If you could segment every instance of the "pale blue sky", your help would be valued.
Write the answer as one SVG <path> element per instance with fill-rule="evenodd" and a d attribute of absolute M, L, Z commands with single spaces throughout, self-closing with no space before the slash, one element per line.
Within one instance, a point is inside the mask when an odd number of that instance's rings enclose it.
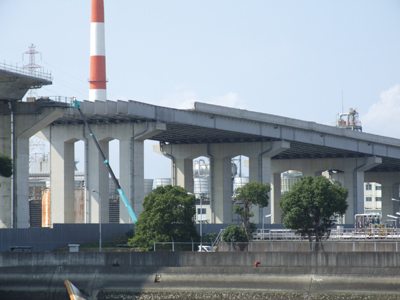
<path fill-rule="evenodd" d="M 339 1 L 255 1 L 225 1 L 105 0 L 106 43 L 108 94 L 110 100 L 133 100 L 173 107 L 189 107 L 192 100 L 236 107 L 331 125 L 342 108 L 342 90 L 344 95 L 344 112 L 350 107 L 358 108 L 365 132 L 400 137 L 398 121 L 400 110 L 400 1 L 371 1 L 365 0 Z M 42 54 L 42 62 L 38 56 L 36 62 L 52 72 L 54 78 L 52 86 L 42 88 L 38 93 L 44 96 L 76 96 L 80 100 L 88 99 L 89 54 L 90 0 L 0 0 L 0 61 L 22 65 L 22 54 L 32 42 Z M 169 162 L 151 152 L 150 146 L 146 146 L 146 178 L 169 177 Z M 155 171 L 149 161 L 163 165 L 163 171 Z"/>

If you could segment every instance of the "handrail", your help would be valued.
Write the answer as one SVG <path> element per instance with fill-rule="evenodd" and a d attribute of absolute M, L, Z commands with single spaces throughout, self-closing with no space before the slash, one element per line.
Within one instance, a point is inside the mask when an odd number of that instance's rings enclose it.
<path fill-rule="evenodd" d="M 0 62 L 0 69 L 16 73 L 25 75 L 39 78 L 44 79 L 51 81 L 52 79 L 51 72 L 39 71 L 34 70 L 16 66 L 6 64 L 5 62 L 3 63 Z"/>
<path fill-rule="evenodd" d="M 222 233 L 223 233 L 225 229 L 221 229 L 218 235 L 215 240 L 212 244 L 213 248 L 214 246 L 218 246 L 218 245 L 222 238 Z"/>

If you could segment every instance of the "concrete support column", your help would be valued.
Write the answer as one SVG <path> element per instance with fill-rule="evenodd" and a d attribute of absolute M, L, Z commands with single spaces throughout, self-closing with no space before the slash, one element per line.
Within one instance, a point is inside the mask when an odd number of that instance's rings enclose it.
<path fill-rule="evenodd" d="M 119 171 L 120 176 L 119 183 L 132 207 L 134 206 L 132 192 L 132 185 L 133 183 L 131 179 L 131 165 L 133 157 L 133 151 L 131 151 L 131 139 L 126 140 L 120 140 L 120 159 L 119 163 L 120 173 Z M 120 223 L 129 223 L 133 221 L 130 219 L 129 215 L 122 200 L 120 200 L 119 205 Z"/>
<path fill-rule="evenodd" d="M 67 142 L 61 139 L 52 139 L 50 151 L 51 159 L 50 169 L 51 177 L 50 218 L 51 227 L 55 223 L 74 223 L 74 165 L 75 167 L 74 158 L 74 141 L 69 141 Z"/>
<path fill-rule="evenodd" d="M 120 178 L 119 182 L 124 192 L 126 197 L 137 217 L 138 217 L 143 210 L 144 188 L 144 140 L 136 140 L 131 137 L 135 135 L 133 133 L 129 139 L 120 139 Z M 133 223 L 122 200 L 120 198 L 120 223 Z M 131 128 L 126 128 L 126 131 L 137 132 L 143 132 L 145 129 L 145 124 L 136 124 Z"/>
<path fill-rule="evenodd" d="M 349 189 L 348 202 L 349 206 L 346 212 L 345 217 L 345 223 L 350 224 L 354 223 L 354 215 L 364 213 L 364 172 L 368 170 L 381 163 L 382 159 L 378 157 L 366 157 L 364 158 L 350 159 L 343 161 L 348 163 L 343 166 L 344 172 L 344 186 Z"/>
<path fill-rule="evenodd" d="M 14 172 L 19 175 L 14 179 L 14 228 L 27 228 L 30 226 L 29 217 L 29 138 L 20 137 L 15 139 L 14 150 L 15 156 L 13 161 L 14 165 Z"/>
<path fill-rule="evenodd" d="M 231 199 L 232 193 L 231 158 L 241 154 L 249 157 L 250 173 L 250 182 L 259 181 L 266 182 L 270 182 L 271 172 L 271 157 L 272 157 L 290 148 L 290 143 L 279 141 L 280 142 L 246 143 L 227 143 L 191 145 L 162 145 L 153 147 L 154 151 L 171 159 L 172 165 L 172 183 L 176 179 L 179 185 L 184 186 L 189 192 L 192 187 L 192 164 L 191 159 L 200 156 L 209 156 L 211 170 L 210 177 L 211 204 L 212 216 L 212 223 L 227 223 L 231 221 L 232 217 L 232 203 Z M 253 207 L 254 216 L 251 221 L 257 223 L 262 223 L 261 214 L 258 207 Z M 187 172 L 190 176 L 184 176 Z"/>
<path fill-rule="evenodd" d="M 11 228 L 12 226 L 11 222 L 12 190 L 12 179 L 0 176 L 0 228 Z M 0 153 L 6 154 L 12 157 L 11 148 L 12 143 L 11 138 L 11 115 L 3 115 L 0 119 Z"/>
<path fill-rule="evenodd" d="M 133 149 L 132 172 L 132 181 L 133 179 L 132 185 L 133 205 L 133 209 L 136 215 L 139 216 L 143 210 L 144 188 L 144 140 L 133 140 Z"/>
<path fill-rule="evenodd" d="M 249 157 L 249 182 L 258 182 L 259 180 L 259 161 L 258 157 Z M 251 211 L 254 213 L 254 216 L 250 221 L 257 224 L 258 223 L 262 223 L 263 214 L 264 214 L 264 210 L 270 210 L 270 206 L 266 207 L 267 208 L 262 209 L 258 206 L 254 205 Z M 266 172 L 268 173 L 268 179 L 270 176 L 270 172 Z M 269 183 L 271 181 L 267 180 L 269 181 L 264 181 Z M 269 215 L 269 212 L 265 213 Z M 269 159 L 267 158 L 262 158 L 265 159 Z M 264 177 L 262 177 L 263 181 Z"/>
<path fill-rule="evenodd" d="M 271 210 L 271 223 L 274 224 L 281 224 L 281 211 L 278 205 L 278 202 L 281 198 L 281 173 L 274 173 L 272 177 L 271 184 L 271 191 L 272 189 L 270 202 Z"/>
<path fill-rule="evenodd" d="M 99 223 L 99 199 L 100 197 L 102 202 L 101 205 L 101 219 L 102 223 L 109 223 L 109 217 L 108 213 L 109 209 L 109 172 L 105 164 L 101 155 L 92 139 L 89 139 L 88 152 L 89 152 L 88 159 L 88 169 L 89 167 L 87 188 L 89 192 L 89 205 L 88 209 L 90 218 L 89 223 Z M 109 149 L 108 144 L 109 140 L 104 140 L 102 141 L 98 141 L 98 143 L 106 158 L 109 157 Z M 92 192 L 93 189 L 100 193 L 100 194 Z"/>
<path fill-rule="evenodd" d="M 376 182 L 381 184 L 381 201 L 382 219 L 384 222 L 387 218 L 388 220 L 387 215 L 395 215 L 399 210 L 399 201 L 391 201 L 392 198 L 399 199 L 399 194 L 400 172 L 365 172 L 365 178 L 366 182 Z"/>
<path fill-rule="evenodd" d="M 29 215 L 29 138 L 45 127 L 63 114 L 67 110 L 53 107 L 42 107 L 40 103 L 12 102 L 9 108 L 8 104 L 2 105 L 2 112 L 4 113 L 0 119 L 3 122 L 0 125 L 0 141 L 1 153 L 9 154 L 13 161 L 13 174 L 12 179 L 0 179 L 1 186 L 0 191 L 0 228 L 27 228 L 30 226 Z"/>
<path fill-rule="evenodd" d="M 276 223 L 281 223 L 281 212 L 278 203 L 281 197 L 281 185 L 280 172 L 272 172 L 272 163 L 271 158 L 276 155 L 290 149 L 290 142 L 278 141 L 278 142 L 264 143 L 262 146 L 261 151 L 257 158 L 258 164 L 258 170 L 259 177 L 257 181 L 261 181 L 263 183 L 270 183 L 271 190 L 270 194 L 269 205 L 262 210 L 261 219 L 259 218 L 259 223 L 262 223 L 263 219 L 266 215 L 271 214 L 270 218 L 264 220 L 265 224 Z M 253 166 L 255 163 L 253 161 Z"/>
<path fill-rule="evenodd" d="M 319 174 L 320 172 L 328 170 L 337 170 L 342 171 L 336 177 L 340 178 L 342 185 L 343 186 L 349 189 L 349 194 L 347 200 L 349 207 L 345 216 L 345 224 L 354 224 L 354 214 L 359 213 L 363 213 L 364 209 L 364 172 L 378 165 L 382 162 L 382 158 L 376 157 L 361 157 L 357 158 L 347 158 L 325 159 L 301 159 L 279 160 L 274 161 L 273 168 L 274 173 L 290 170 L 297 170 L 302 172 L 304 176 L 314 176 Z"/>
<path fill-rule="evenodd" d="M 214 182 L 213 195 L 215 223 L 228 223 L 232 221 L 232 194 L 231 167 L 231 157 L 214 157 L 213 163 L 214 171 Z"/>
<path fill-rule="evenodd" d="M 383 182 L 381 186 L 381 193 L 382 221 L 384 221 L 388 219 L 387 215 L 395 215 L 395 213 L 399 211 L 399 202 L 390 200 L 393 198 L 398 199 L 398 196 L 395 196 L 397 191 L 397 195 L 399 194 L 399 184 L 394 184 L 390 182 Z M 397 223 L 397 227 L 399 225 L 398 221 Z"/>
<path fill-rule="evenodd" d="M 120 185 L 124 192 L 126 197 L 137 217 L 140 215 L 143 210 L 144 190 L 144 141 L 154 135 L 166 130 L 166 124 L 162 123 L 149 123 L 136 123 L 132 125 L 125 124 L 122 129 L 120 125 L 113 133 L 113 137 L 120 139 Z M 131 223 L 132 221 L 128 213 L 122 200 L 120 200 L 120 223 Z M 126 138 L 127 132 L 130 133 L 129 139 Z"/>
<path fill-rule="evenodd" d="M 249 182 L 258 182 L 259 180 L 259 167 L 258 163 L 259 163 L 257 155 L 256 157 L 249 157 Z"/>
<path fill-rule="evenodd" d="M 177 185 L 183 187 L 189 192 L 193 193 L 194 189 L 193 176 L 193 160 L 191 159 L 176 159 L 175 162 L 176 173 L 176 177 Z"/>

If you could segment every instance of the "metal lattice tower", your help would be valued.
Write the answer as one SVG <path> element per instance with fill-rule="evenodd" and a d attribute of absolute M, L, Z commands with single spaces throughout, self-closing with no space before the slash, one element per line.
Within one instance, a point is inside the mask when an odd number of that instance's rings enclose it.
<path fill-rule="evenodd" d="M 29 50 L 23 53 L 23 58 L 24 60 L 24 55 L 29 55 L 29 63 L 23 66 L 23 69 L 27 69 L 30 74 L 32 74 L 32 76 L 36 76 L 38 72 L 37 73 L 37 69 L 42 69 L 43 67 L 39 65 L 36 64 L 35 60 L 36 54 L 41 54 L 42 53 L 35 50 L 36 46 L 33 44 L 32 43 L 29 47 Z M 36 96 L 36 92 L 34 89 L 30 89 L 29 95 L 30 97 L 34 97 Z"/>

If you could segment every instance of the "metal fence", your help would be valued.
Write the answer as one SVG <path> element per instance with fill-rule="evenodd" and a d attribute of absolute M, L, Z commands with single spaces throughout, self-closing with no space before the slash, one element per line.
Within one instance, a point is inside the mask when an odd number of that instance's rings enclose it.
<path fill-rule="evenodd" d="M 292 241 L 284 240 L 271 240 L 267 241 L 255 241 L 239 243 L 240 242 L 225 242 L 221 241 L 214 249 L 219 252 L 312 252 L 317 251 L 337 253 L 338 252 L 399 252 L 399 241 L 377 240 L 373 240 L 369 241 L 361 240 L 346 241 L 340 240 L 331 240 L 318 243 L 314 241 L 310 242 L 306 240 L 290 240 Z M 194 252 L 198 251 L 200 245 L 212 245 L 212 243 L 186 242 L 154 242 L 154 251 L 169 251 L 173 252 L 186 251 L 190 251 Z"/>
<path fill-rule="evenodd" d="M 347 229 L 339 228 L 341 229 L 332 229 L 330 233 L 329 240 L 395 240 L 400 240 L 400 228 L 384 228 L 369 228 L 359 229 L 355 228 Z M 305 239 L 298 234 L 296 234 L 293 230 L 287 229 L 257 229 L 253 235 L 253 239 L 258 240 L 300 240 Z M 223 231 L 221 229 L 221 234 Z"/>
<path fill-rule="evenodd" d="M 259 241 L 243 243 L 224 242 L 220 242 L 217 248 L 217 251 L 226 252 L 238 252 L 242 251 L 255 252 L 310 252 L 319 251 L 336 253 L 335 252 L 399 252 L 399 241 L 377 240 L 368 241 L 362 240 L 354 240 L 350 241 L 336 240 L 330 240 L 318 243 L 314 241 L 310 242 L 305 240 L 301 241 L 297 240 L 285 241 L 272 240 L 268 241 Z"/>
<path fill-rule="evenodd" d="M 206 243 L 208 242 L 201 242 L 203 243 L 197 242 L 154 242 L 154 246 L 153 250 L 156 251 L 173 251 L 171 252 L 185 251 L 198 252 L 200 248 L 198 247 L 203 246 L 212 246 L 212 242 Z"/>
<path fill-rule="evenodd" d="M 50 81 L 52 80 L 52 76 L 50 72 L 43 71 L 43 69 L 41 68 L 34 70 L 22 67 L 20 67 L 17 65 L 6 64 L 5 62 L 0 62 L 0 69 L 8 71 L 15 73 L 22 74 L 33 77 L 45 79 Z"/>

